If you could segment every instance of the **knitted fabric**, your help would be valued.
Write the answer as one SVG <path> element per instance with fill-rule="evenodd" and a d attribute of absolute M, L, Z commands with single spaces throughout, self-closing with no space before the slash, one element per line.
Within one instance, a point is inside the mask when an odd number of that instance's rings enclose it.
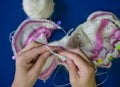
<path fill-rule="evenodd" d="M 109 12 L 99 11 L 98 12 L 94 12 L 94 13 L 90 15 L 85 23 L 79 25 L 71 35 L 68 35 L 62 38 L 61 40 L 50 43 L 48 41 L 51 35 L 53 30 L 58 29 L 62 29 L 60 26 L 51 21 L 45 19 L 33 20 L 28 20 L 28 19 L 22 22 L 16 31 L 13 37 L 12 42 L 12 47 L 14 54 L 14 55 L 24 48 L 27 45 L 33 41 L 38 41 L 38 42 L 54 46 L 62 47 L 66 49 L 69 48 L 79 48 L 83 50 L 89 58 L 96 66 L 106 68 L 110 68 L 111 64 L 111 60 L 114 58 L 116 58 L 120 57 L 120 22 L 114 14 Z M 43 80 L 44 80 L 48 79 L 56 67 L 58 65 L 62 63 L 64 61 L 60 61 L 56 56 L 50 56 L 47 61 L 44 67 L 43 68 L 39 78 Z M 64 65 L 66 65 L 65 62 Z"/>

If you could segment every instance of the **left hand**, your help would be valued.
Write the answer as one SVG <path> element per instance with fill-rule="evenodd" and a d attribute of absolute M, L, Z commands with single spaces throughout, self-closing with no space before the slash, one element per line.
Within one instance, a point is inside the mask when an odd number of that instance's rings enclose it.
<path fill-rule="evenodd" d="M 42 68 L 44 65 L 46 61 L 50 54 L 49 50 L 42 44 L 41 44 L 37 42 L 33 42 L 27 46 L 19 52 L 16 56 L 16 68 L 15 77 L 13 82 L 12 87 L 32 87 L 34 85 L 38 78 L 42 69 Z M 56 48 L 54 47 L 49 47 L 54 50 Z"/>

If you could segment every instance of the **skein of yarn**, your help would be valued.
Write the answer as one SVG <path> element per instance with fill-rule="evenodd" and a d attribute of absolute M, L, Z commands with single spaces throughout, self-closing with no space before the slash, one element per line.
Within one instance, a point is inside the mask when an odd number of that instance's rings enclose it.
<path fill-rule="evenodd" d="M 54 8 L 54 4 L 53 0 L 23 0 L 23 9 L 25 12 L 30 18 L 31 19 L 46 19 L 50 17 L 53 12 Z"/>

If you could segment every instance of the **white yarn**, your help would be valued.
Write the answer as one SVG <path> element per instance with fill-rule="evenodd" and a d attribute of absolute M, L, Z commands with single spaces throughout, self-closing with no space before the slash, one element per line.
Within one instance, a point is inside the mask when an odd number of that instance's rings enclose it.
<path fill-rule="evenodd" d="M 98 84 L 97 83 L 97 87 L 98 87 L 103 84 L 108 80 L 109 76 L 108 74 L 105 79 L 103 81 Z"/>
<path fill-rule="evenodd" d="M 61 67 L 62 66 L 59 66 L 54 75 L 52 81 L 54 86 L 57 87 L 64 87 L 70 85 L 70 82 L 65 84 L 61 84 L 61 85 L 55 83 L 55 78 Z"/>
<path fill-rule="evenodd" d="M 9 35 L 9 39 L 10 43 L 12 43 L 12 39 L 15 32 L 16 31 L 12 31 Z"/>
<path fill-rule="evenodd" d="M 48 48 L 49 50 L 53 55 L 57 56 L 57 59 L 58 57 L 61 61 L 65 61 L 66 59 L 66 57 L 58 54 L 54 52 L 47 46 L 46 45 L 47 50 Z"/>
<path fill-rule="evenodd" d="M 40 19 L 49 18 L 53 12 L 54 8 L 54 4 L 53 0 L 23 0 L 23 8 L 27 15 L 32 19 Z"/>
<path fill-rule="evenodd" d="M 110 69 L 106 70 L 108 71 L 102 72 L 98 72 L 97 71 L 96 76 L 99 76 L 107 74 L 110 72 Z"/>

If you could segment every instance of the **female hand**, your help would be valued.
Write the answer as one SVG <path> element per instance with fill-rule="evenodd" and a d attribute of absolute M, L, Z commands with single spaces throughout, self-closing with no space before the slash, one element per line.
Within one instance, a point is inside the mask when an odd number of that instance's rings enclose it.
<path fill-rule="evenodd" d="M 67 57 L 67 67 L 69 72 L 70 78 L 70 82 L 72 86 L 73 87 L 96 87 L 95 74 L 95 69 L 94 65 L 82 51 L 78 49 L 73 49 L 75 50 L 61 52 L 60 54 Z"/>
<path fill-rule="evenodd" d="M 38 78 L 42 68 L 44 65 L 47 59 L 50 54 L 50 53 L 47 48 L 43 45 L 37 42 L 33 42 L 27 46 L 16 55 L 16 68 L 15 77 L 13 82 L 12 87 L 32 87 L 35 83 Z M 55 49 L 55 47 L 50 47 L 51 49 Z"/>

